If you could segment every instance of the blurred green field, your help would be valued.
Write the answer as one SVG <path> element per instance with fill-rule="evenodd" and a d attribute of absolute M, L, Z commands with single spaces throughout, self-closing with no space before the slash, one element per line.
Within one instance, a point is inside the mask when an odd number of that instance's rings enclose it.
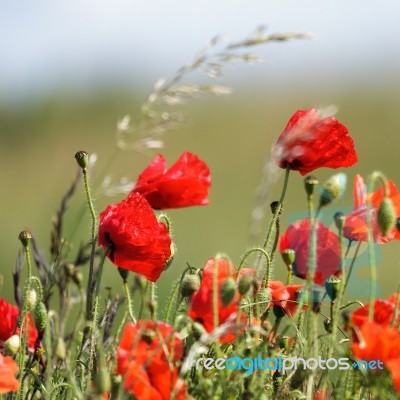
<path fill-rule="evenodd" d="M 202 267 L 207 259 L 219 252 L 228 253 L 236 265 L 250 245 L 249 228 L 256 192 L 262 173 L 262 168 L 273 144 L 295 110 L 334 104 L 340 109 L 337 118 L 347 126 L 355 142 L 360 162 L 348 171 L 349 184 L 346 196 L 337 207 L 352 207 L 352 180 L 357 172 L 365 177 L 377 168 L 400 185 L 399 148 L 400 121 L 398 117 L 400 99 L 398 88 L 388 85 L 379 89 L 350 88 L 351 90 L 259 91 L 254 87 L 240 90 L 230 97 L 203 99 L 183 107 L 190 120 L 165 136 L 166 147 L 164 152 L 169 166 L 185 149 L 196 153 L 210 165 L 212 176 L 211 205 L 170 211 L 174 231 L 174 238 L 178 251 L 171 269 L 164 273 L 159 281 L 160 301 L 169 293 L 172 282 L 188 261 L 193 266 Z M 114 134 L 117 120 L 127 113 L 135 119 L 144 94 L 131 95 L 126 93 L 100 92 L 96 94 L 78 97 L 60 95 L 29 104 L 0 107 L 0 174 L 1 178 L 0 237 L 1 248 L 0 273 L 4 278 L 0 296 L 12 300 L 12 273 L 20 244 L 17 238 L 20 231 L 27 228 L 34 233 L 42 250 L 48 255 L 51 221 L 63 194 L 74 177 L 76 169 L 74 154 L 78 149 L 98 154 L 97 172 L 106 164 L 115 147 Z M 384 296 L 396 290 L 400 274 L 400 248 L 398 243 L 389 243 L 383 247 L 378 269 L 379 285 Z M 130 151 L 120 152 L 108 173 L 116 180 L 124 175 L 133 180 L 151 159 Z M 285 208 L 290 217 L 306 210 L 302 176 L 292 173 Z M 71 232 L 75 224 L 79 208 L 85 200 L 82 184 L 70 205 L 65 223 L 65 233 Z M 103 283 L 120 291 L 120 278 L 114 266 L 107 261 Z M 368 269 L 359 268 L 353 277 L 360 290 L 360 297 L 367 292 Z M 87 212 L 75 238 L 76 244 L 89 238 L 90 220 Z M 123 196 L 109 198 L 98 192 L 95 203 L 98 213 L 109 203 L 119 201 Z M 282 279 L 285 275 L 285 269 L 278 256 L 273 276 Z M 315 171 L 321 182 L 332 174 L 331 170 L 324 169 Z M 269 197 L 270 201 L 276 199 L 282 183 L 281 179 L 274 187 Z"/>

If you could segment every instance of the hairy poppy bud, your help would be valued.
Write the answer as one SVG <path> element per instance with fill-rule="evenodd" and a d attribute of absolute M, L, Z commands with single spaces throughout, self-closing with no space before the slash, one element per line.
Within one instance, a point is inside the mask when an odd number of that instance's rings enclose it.
<path fill-rule="evenodd" d="M 118 267 L 118 272 L 121 277 L 124 283 L 125 282 L 126 282 L 128 278 L 129 274 L 129 270 L 122 268 Z"/>
<path fill-rule="evenodd" d="M 345 190 L 347 178 L 346 174 L 341 173 L 334 175 L 327 180 L 322 186 L 320 193 L 319 206 L 322 207 L 327 205 L 341 198 Z"/>
<path fill-rule="evenodd" d="M 34 289 L 30 289 L 27 294 L 27 304 L 28 310 L 30 310 L 34 308 L 36 304 L 37 300 L 37 295 L 35 290 Z"/>
<path fill-rule="evenodd" d="M 341 281 L 341 279 L 334 275 L 332 275 L 325 281 L 325 285 L 326 291 L 331 300 L 333 301 L 336 299 L 339 292 Z"/>
<path fill-rule="evenodd" d="M 279 319 L 283 318 L 286 314 L 284 309 L 280 306 L 274 305 L 273 308 L 273 312 L 276 318 Z"/>
<path fill-rule="evenodd" d="M 305 189 L 308 196 L 309 197 L 311 197 L 313 194 L 315 190 L 315 189 L 319 183 L 318 179 L 314 176 L 312 175 L 308 175 L 304 180 Z"/>
<path fill-rule="evenodd" d="M 180 289 L 181 291 L 181 295 L 184 297 L 191 297 L 195 292 L 199 290 L 200 286 L 200 277 L 196 274 L 186 274 L 182 281 Z"/>
<path fill-rule="evenodd" d="M 220 290 L 221 290 L 220 296 L 221 294 L 221 300 L 224 307 L 228 306 L 233 300 L 235 296 L 236 292 L 236 284 L 235 280 L 231 277 L 230 277 L 225 280 Z"/>
<path fill-rule="evenodd" d="M 383 236 L 387 236 L 387 235 L 394 227 L 396 223 L 396 216 L 392 201 L 390 198 L 384 198 L 380 204 L 379 208 L 377 212 L 377 218 L 379 226 Z"/>
<path fill-rule="evenodd" d="M 29 242 L 32 238 L 32 236 L 30 232 L 25 230 L 25 231 L 20 232 L 19 236 L 18 237 L 24 247 L 27 247 L 29 244 Z"/>
<path fill-rule="evenodd" d="M 87 168 L 88 162 L 89 161 L 88 154 L 86 151 L 79 151 L 75 154 L 75 158 L 78 164 L 83 170 Z"/>
<path fill-rule="evenodd" d="M 3 352 L 5 356 L 12 356 L 16 355 L 20 347 L 20 340 L 19 335 L 13 335 L 7 339 L 4 343 L 4 348 Z"/>
<path fill-rule="evenodd" d="M 334 214 L 334 221 L 337 228 L 340 232 L 344 227 L 346 219 L 346 217 L 342 212 L 338 212 Z"/>
<path fill-rule="evenodd" d="M 248 292 L 253 283 L 254 279 L 254 277 L 250 274 L 245 274 L 239 279 L 238 286 L 238 290 L 241 296 L 245 296 Z"/>
<path fill-rule="evenodd" d="M 296 254 L 294 250 L 292 249 L 286 249 L 281 252 L 281 256 L 284 262 L 288 269 L 290 269 L 293 264 L 295 260 L 295 256 Z"/>
<path fill-rule="evenodd" d="M 37 329 L 39 333 L 43 333 L 46 327 L 47 323 L 47 311 L 45 306 L 42 302 L 38 302 L 35 307 L 33 311 L 33 316 L 35 323 Z"/>

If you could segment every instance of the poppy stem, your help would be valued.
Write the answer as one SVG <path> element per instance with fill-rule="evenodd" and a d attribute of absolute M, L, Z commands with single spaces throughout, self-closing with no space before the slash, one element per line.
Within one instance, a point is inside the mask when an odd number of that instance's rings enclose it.
<path fill-rule="evenodd" d="M 131 297 L 130 294 L 129 286 L 128 285 L 127 280 L 124 280 L 123 283 L 124 289 L 127 305 L 129 315 L 133 323 L 136 323 L 136 320 L 133 314 Z"/>
<path fill-rule="evenodd" d="M 398 309 L 400 302 L 400 281 L 398 284 L 397 293 L 396 291 L 395 308 L 393 314 L 393 316 L 391 322 L 391 326 L 394 327 L 395 325 L 395 323 L 398 317 Z"/>

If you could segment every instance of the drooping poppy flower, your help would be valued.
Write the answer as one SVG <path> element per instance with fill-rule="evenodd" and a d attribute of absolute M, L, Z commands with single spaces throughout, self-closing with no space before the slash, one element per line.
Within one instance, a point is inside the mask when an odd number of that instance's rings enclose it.
<path fill-rule="evenodd" d="M 165 158 L 159 154 L 144 171 L 139 176 L 133 191 L 143 195 L 154 209 L 167 209 L 209 204 L 208 196 L 208 192 L 211 185 L 210 171 L 207 165 L 195 155 L 189 152 L 184 152 L 176 162 L 167 171 Z"/>
<path fill-rule="evenodd" d="M 326 279 L 338 272 L 341 262 L 340 242 L 338 236 L 326 226 L 318 221 L 316 221 L 316 268 L 313 279 L 314 283 L 323 286 Z M 311 226 L 310 219 L 306 218 L 301 221 L 291 224 L 283 235 L 279 238 L 279 248 L 281 253 L 287 249 L 291 249 L 295 251 L 295 260 L 292 266 L 294 275 L 303 279 L 307 279 L 308 264 L 311 234 Z"/>
<path fill-rule="evenodd" d="M 319 111 L 312 107 L 305 111 L 299 110 L 292 116 L 284 130 L 273 147 L 272 152 L 272 156 L 279 167 L 285 169 L 289 166 L 290 169 L 299 171 L 301 175 L 305 175 L 318 168 L 325 167 L 332 168 L 349 167 L 353 165 L 357 162 L 357 155 L 354 147 L 354 143 L 348 132 L 347 128 L 332 116 L 327 117 L 321 116 Z"/>
<path fill-rule="evenodd" d="M 171 239 L 165 224 L 158 222 L 152 209 L 145 198 L 137 193 L 130 193 L 128 197 L 119 203 L 111 204 L 100 214 L 100 218 L 98 242 L 103 248 L 111 247 L 108 253 L 108 258 L 117 266 L 145 276 L 150 281 L 155 282 L 159 277 L 165 266 L 166 262 L 171 257 Z"/>
<path fill-rule="evenodd" d="M 354 182 L 354 211 L 346 216 L 345 225 L 343 231 L 343 235 L 348 239 L 354 241 L 368 241 L 367 210 L 367 189 L 363 179 L 360 175 L 356 175 Z M 400 240 L 400 233 L 395 226 L 386 236 L 382 236 L 377 220 L 377 211 L 384 197 L 384 189 L 382 186 L 370 195 L 370 199 L 371 207 L 370 211 L 371 231 L 374 242 L 381 244 L 393 240 Z M 388 180 L 389 197 L 391 200 L 397 217 L 400 217 L 400 194 L 392 180 Z"/>
<path fill-rule="evenodd" d="M 19 312 L 18 307 L 8 303 L 4 298 L 0 298 L 0 350 L 4 347 L 4 342 L 8 339 L 13 335 L 19 333 L 15 329 Z M 27 313 L 26 322 L 27 343 L 29 350 L 33 351 L 38 337 L 38 333 L 36 328 L 32 317 L 30 313 Z"/>
<path fill-rule="evenodd" d="M 293 285 L 285 286 L 282 282 L 278 281 L 273 281 L 269 283 L 268 288 L 270 289 L 271 297 L 270 307 L 280 307 L 289 317 L 293 317 L 297 311 L 299 299 L 298 298 L 298 292 L 305 287 L 302 285 Z M 305 309 L 305 307 L 302 308 Z"/>
<path fill-rule="evenodd" d="M 17 371 L 18 373 L 18 368 L 15 362 L 12 358 L 7 356 L 5 358 L 0 352 L 0 394 L 3 394 L 17 391 L 19 387 L 19 383 L 16 377 Z"/>
<path fill-rule="evenodd" d="M 234 268 L 231 262 L 224 258 L 215 259 L 211 257 L 207 262 L 202 273 L 202 281 L 199 290 L 193 294 L 189 311 L 189 315 L 193 320 L 202 324 L 207 332 L 212 332 L 216 327 L 214 317 L 214 277 L 215 275 L 218 292 L 217 303 L 218 316 L 217 314 L 218 326 L 222 325 L 229 317 L 239 312 L 238 304 L 240 297 L 239 292 L 234 287 L 234 294 L 231 302 L 224 307 L 222 299 L 222 293 L 223 287 L 226 281 L 234 276 Z M 219 339 L 222 343 L 231 342 L 235 337 L 233 333 L 229 333 Z"/>
<path fill-rule="evenodd" d="M 146 321 L 139 321 L 135 324 L 129 323 L 125 326 L 117 352 L 118 362 L 118 373 L 124 378 L 124 389 L 131 393 L 139 399 L 148 400 L 169 400 L 172 393 L 176 390 L 176 399 L 181 400 L 185 399 L 186 388 L 184 384 L 178 388 L 178 370 L 176 362 L 182 359 L 184 350 L 183 343 L 178 334 L 174 333 L 173 328 L 169 325 L 162 322 Z"/>

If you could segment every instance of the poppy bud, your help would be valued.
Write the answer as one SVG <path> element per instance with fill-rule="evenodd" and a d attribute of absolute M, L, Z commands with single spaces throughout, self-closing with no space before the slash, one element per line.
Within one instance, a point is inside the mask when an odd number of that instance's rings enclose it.
<path fill-rule="evenodd" d="M 273 307 L 273 312 L 277 320 L 282 318 L 286 315 L 285 311 L 282 307 L 275 305 Z"/>
<path fill-rule="evenodd" d="M 339 292 L 341 281 L 342 280 L 337 277 L 338 276 L 332 275 L 325 281 L 325 285 L 326 291 L 332 302 L 336 299 Z"/>
<path fill-rule="evenodd" d="M 311 197 L 313 194 L 315 190 L 315 189 L 319 183 L 318 179 L 314 176 L 312 175 L 308 175 L 304 180 L 305 189 L 308 196 L 309 197 Z"/>
<path fill-rule="evenodd" d="M 350 315 L 349 311 L 343 311 L 341 315 L 343 320 L 343 323 L 345 327 L 349 327 L 351 319 L 351 313 Z"/>
<path fill-rule="evenodd" d="M 166 260 L 164 268 L 164 270 L 167 270 L 169 268 L 173 261 L 175 253 L 176 253 L 176 247 L 173 242 L 171 242 L 170 249 L 170 257 Z"/>
<path fill-rule="evenodd" d="M 328 333 L 332 333 L 332 323 L 330 319 L 328 318 L 326 318 L 323 322 L 325 330 Z"/>
<path fill-rule="evenodd" d="M 89 161 L 88 154 L 86 151 L 79 151 L 75 154 L 75 158 L 79 166 L 84 170 L 87 168 L 88 162 Z"/>
<path fill-rule="evenodd" d="M 312 308 L 315 313 L 319 313 L 322 299 L 324 294 L 323 291 L 322 287 L 318 286 L 315 285 L 312 289 Z"/>
<path fill-rule="evenodd" d="M 109 392 L 111 388 L 111 384 L 110 375 L 108 371 L 104 368 L 102 368 L 97 372 L 95 380 L 95 385 L 96 393 L 99 394 L 107 393 Z"/>
<path fill-rule="evenodd" d="M 25 248 L 26 247 L 29 245 L 29 242 L 32 238 L 32 236 L 30 232 L 25 230 L 25 231 L 20 232 L 19 236 L 18 237 L 21 242 Z"/>
<path fill-rule="evenodd" d="M 320 192 L 319 207 L 325 206 L 335 201 L 340 199 L 344 193 L 346 185 L 347 177 L 344 173 L 340 173 L 330 177 L 322 186 Z"/>
<path fill-rule="evenodd" d="M 284 262 L 288 269 L 290 269 L 293 264 L 295 260 L 295 256 L 296 254 L 294 250 L 292 249 L 286 249 L 282 251 L 281 255 Z"/>
<path fill-rule="evenodd" d="M 206 334 L 206 331 L 202 324 L 195 322 L 194 324 L 193 322 L 192 329 L 195 340 L 199 340 L 203 334 Z"/>
<path fill-rule="evenodd" d="M 183 279 L 181 285 L 180 289 L 182 297 L 191 297 L 195 292 L 199 290 L 200 286 L 200 277 L 196 274 L 186 274 Z"/>
<path fill-rule="evenodd" d="M 279 347 L 285 349 L 285 350 L 289 349 L 290 345 L 290 338 L 287 336 L 282 336 L 279 340 Z"/>
<path fill-rule="evenodd" d="M 231 277 L 230 277 L 225 280 L 220 290 L 221 300 L 224 307 L 227 307 L 233 300 L 235 296 L 236 292 L 236 284 L 235 280 Z"/>
<path fill-rule="evenodd" d="M 238 290 L 241 296 L 245 296 L 248 292 L 254 281 L 254 277 L 250 274 L 245 274 L 239 279 L 238 286 Z"/>
<path fill-rule="evenodd" d="M 19 335 L 13 335 L 7 339 L 4 343 L 4 347 L 3 354 L 6 356 L 12 356 L 16 355 L 20 347 L 20 340 Z"/>
<path fill-rule="evenodd" d="M 275 213 L 278 207 L 279 203 L 279 201 L 274 201 L 270 203 L 270 207 L 272 214 L 276 214 Z M 281 212 L 281 210 L 279 213 L 280 216 Z"/>
<path fill-rule="evenodd" d="M 64 360 L 66 357 L 66 351 L 65 344 L 64 340 L 60 337 L 57 339 L 57 343 L 55 353 L 58 359 L 60 360 Z"/>
<path fill-rule="evenodd" d="M 346 217 L 342 212 L 338 212 L 334 214 L 334 221 L 336 226 L 339 231 L 343 230 L 345 224 L 346 218 Z"/>
<path fill-rule="evenodd" d="M 37 300 L 37 295 L 35 290 L 31 289 L 30 289 L 27 294 L 27 309 L 30 310 L 34 308 L 36 304 Z"/>
<path fill-rule="evenodd" d="M 47 323 L 47 311 L 45 306 L 42 302 L 38 302 L 35 307 L 33 311 L 33 316 L 35 323 L 37 329 L 39 333 L 43 333 L 46 327 Z"/>
<path fill-rule="evenodd" d="M 377 212 L 377 218 L 379 226 L 383 236 L 387 236 L 387 235 L 394 227 L 396 223 L 396 217 L 394 208 L 392 202 L 390 198 L 384 198 L 380 204 L 379 208 Z"/>

